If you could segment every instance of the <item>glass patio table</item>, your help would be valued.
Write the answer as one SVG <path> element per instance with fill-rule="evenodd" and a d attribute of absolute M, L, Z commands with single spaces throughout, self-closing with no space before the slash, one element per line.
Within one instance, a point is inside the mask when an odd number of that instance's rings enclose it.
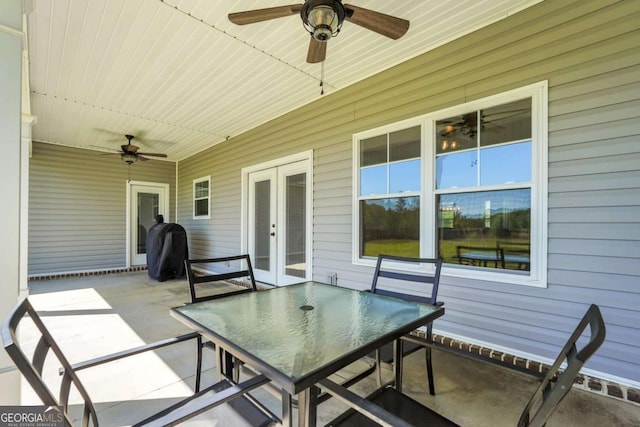
<path fill-rule="evenodd" d="M 298 424 L 302 426 L 315 426 L 318 388 L 314 384 L 380 347 L 397 339 L 415 329 L 431 322 L 445 313 L 443 308 L 315 282 L 306 282 L 293 285 L 237 295 L 215 300 L 195 303 L 171 309 L 171 315 L 212 341 L 222 349 L 266 376 L 283 391 L 283 424 L 292 425 L 291 398 L 298 396 Z M 402 358 L 399 357 L 396 370 L 397 380 L 401 381 Z"/>

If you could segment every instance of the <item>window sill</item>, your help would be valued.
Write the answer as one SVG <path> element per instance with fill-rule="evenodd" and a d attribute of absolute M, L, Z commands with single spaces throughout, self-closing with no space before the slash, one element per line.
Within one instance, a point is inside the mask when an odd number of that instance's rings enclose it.
<path fill-rule="evenodd" d="M 536 278 L 534 272 L 525 272 L 519 273 L 515 270 L 511 273 L 502 270 L 494 271 L 484 268 L 462 268 L 458 267 L 453 264 L 443 264 L 441 275 L 449 277 L 470 279 L 487 282 L 502 284 L 546 288 L 547 286 L 546 278 L 543 280 Z"/>
<path fill-rule="evenodd" d="M 544 280 L 535 278 L 535 272 L 518 272 L 514 270 L 502 270 L 490 271 L 492 269 L 468 267 L 469 268 L 460 267 L 455 264 L 443 264 L 441 274 L 441 276 L 456 278 L 460 278 L 493 283 L 500 284 L 545 288 L 547 287 L 546 274 Z M 362 258 L 354 260 L 353 265 L 375 268 L 376 264 L 376 259 L 365 259 Z M 514 271 L 511 273 L 506 271 Z"/>

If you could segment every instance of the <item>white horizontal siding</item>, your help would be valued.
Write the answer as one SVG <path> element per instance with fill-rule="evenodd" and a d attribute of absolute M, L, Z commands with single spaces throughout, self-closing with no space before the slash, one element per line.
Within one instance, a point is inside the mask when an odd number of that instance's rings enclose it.
<path fill-rule="evenodd" d="M 30 166 L 29 211 L 29 262 L 28 271 L 29 275 L 52 274 L 119 268 L 126 266 L 126 183 L 129 178 L 136 181 L 159 182 L 170 184 L 171 219 L 175 218 L 174 200 L 175 182 L 175 164 L 171 162 L 153 161 L 136 163 L 130 167 L 124 164 L 117 155 L 104 155 L 98 152 L 34 142 Z"/>
<path fill-rule="evenodd" d="M 179 218 L 186 223 L 195 255 L 221 255 L 238 251 L 240 243 L 240 168 L 309 149 L 314 149 L 313 278 L 324 282 L 328 274 L 337 273 L 339 285 L 367 289 L 374 269 L 351 264 L 352 243 L 352 134 L 543 80 L 549 81 L 549 163 L 548 288 L 535 288 L 448 277 L 444 268 L 439 299 L 445 302 L 447 314 L 436 322 L 436 329 L 538 357 L 552 358 L 591 302 L 601 305 L 608 327 L 607 342 L 589 366 L 606 374 L 628 379 L 630 383 L 640 384 L 640 324 L 640 289 L 637 285 L 640 277 L 640 205 L 640 28 L 640 4 L 636 2 L 547 1 L 324 98 L 181 162 Z M 191 221 L 191 179 L 212 174 L 212 220 L 204 222 Z"/>

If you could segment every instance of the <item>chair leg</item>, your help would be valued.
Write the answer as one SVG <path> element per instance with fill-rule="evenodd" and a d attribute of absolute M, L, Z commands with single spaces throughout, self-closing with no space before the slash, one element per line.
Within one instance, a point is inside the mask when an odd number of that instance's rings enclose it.
<path fill-rule="evenodd" d="M 432 357 L 431 348 L 425 348 L 426 352 L 426 363 L 428 379 L 429 387 L 429 391 L 431 395 L 435 396 L 435 391 L 433 371 L 432 362 Z"/>
<path fill-rule="evenodd" d="M 202 337 L 198 336 L 197 339 L 197 357 L 196 364 L 195 387 L 195 391 L 196 393 L 200 391 L 201 374 L 202 368 L 202 348 L 203 344 L 202 341 Z"/>

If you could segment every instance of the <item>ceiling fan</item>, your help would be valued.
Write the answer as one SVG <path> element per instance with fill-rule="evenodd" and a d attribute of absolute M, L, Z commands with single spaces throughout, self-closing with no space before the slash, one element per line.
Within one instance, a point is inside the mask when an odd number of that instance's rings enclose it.
<path fill-rule="evenodd" d="M 166 158 L 168 156 L 166 154 L 156 153 L 151 153 L 139 152 L 139 147 L 130 143 L 135 137 L 132 135 L 126 134 L 128 135 L 124 135 L 127 139 L 129 143 L 121 145 L 121 152 L 119 153 L 122 161 L 130 165 L 138 161 L 145 161 L 150 160 L 143 156 L 149 156 Z"/>
<path fill-rule="evenodd" d="M 479 115 L 480 125 L 478 128 L 478 116 L 477 111 L 465 114 L 455 117 L 438 121 L 438 132 L 441 137 L 447 137 L 459 131 L 463 135 L 470 138 L 475 138 L 479 128 L 484 132 L 494 132 L 503 131 L 508 124 L 527 114 L 529 109 L 515 109 L 504 111 L 486 113 L 483 109 Z"/>
<path fill-rule="evenodd" d="M 401 37 L 407 32 L 410 22 L 407 20 L 388 15 L 368 9 L 347 4 L 343 4 L 341 0 L 307 0 L 302 4 L 296 4 L 232 13 L 227 16 L 233 24 L 244 25 L 294 15 L 299 13 L 303 22 L 303 26 L 311 36 L 307 57 L 307 63 L 316 63 L 324 61 L 326 54 L 326 45 L 329 39 L 338 35 L 345 19 L 350 22 L 393 39 L 397 39 Z"/>

